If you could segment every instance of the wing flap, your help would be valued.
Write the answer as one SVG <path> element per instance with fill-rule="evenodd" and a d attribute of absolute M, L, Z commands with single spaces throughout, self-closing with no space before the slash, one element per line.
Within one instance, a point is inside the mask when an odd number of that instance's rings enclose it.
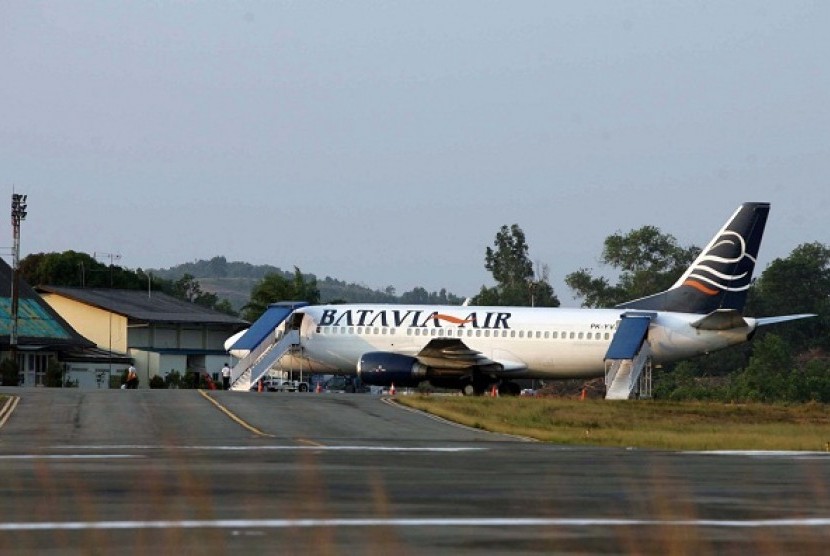
<path fill-rule="evenodd" d="M 476 366 L 492 364 L 493 362 L 478 351 L 468 348 L 460 339 L 438 338 L 432 340 L 417 353 L 416 357 L 421 363 L 431 367 L 449 369 L 464 369 Z"/>

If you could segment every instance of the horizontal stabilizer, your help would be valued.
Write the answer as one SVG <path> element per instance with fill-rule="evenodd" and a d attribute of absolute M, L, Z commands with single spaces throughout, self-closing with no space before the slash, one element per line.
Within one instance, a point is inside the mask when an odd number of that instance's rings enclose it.
<path fill-rule="evenodd" d="M 816 317 L 816 314 L 796 314 L 794 315 L 785 315 L 773 317 L 765 317 L 756 319 L 757 326 L 761 326 L 775 324 L 789 321 L 802 319 L 807 318 Z"/>
<path fill-rule="evenodd" d="M 702 318 L 692 323 L 691 326 L 701 330 L 728 330 L 736 328 L 747 327 L 748 324 L 737 310 L 731 309 L 718 309 L 708 314 Z"/>

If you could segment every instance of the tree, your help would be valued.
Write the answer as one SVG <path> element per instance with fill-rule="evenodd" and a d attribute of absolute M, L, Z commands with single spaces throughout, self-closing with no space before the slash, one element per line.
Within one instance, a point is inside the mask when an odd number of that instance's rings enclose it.
<path fill-rule="evenodd" d="M 70 287 L 107 288 L 138 290 L 150 289 L 163 292 L 173 296 L 211 309 L 215 309 L 232 315 L 236 314 L 229 302 L 219 300 L 217 295 L 202 290 L 200 283 L 191 274 L 186 274 L 174 282 L 146 273 L 140 268 L 134 271 L 112 264 L 105 264 L 86 254 L 69 250 L 62 253 L 38 253 L 27 256 L 20 263 L 20 275 L 28 284 Z M 214 265 L 222 268 L 223 258 L 214 259 Z"/>
<path fill-rule="evenodd" d="M 812 347 L 830 348 L 830 257 L 830 248 L 817 242 L 798 245 L 788 257 L 775 259 L 759 277 L 750 293 L 747 312 L 759 316 L 768 316 L 803 313 L 816 313 L 818 317 L 788 324 L 779 328 L 775 331 L 799 352 Z"/>
<path fill-rule="evenodd" d="M 790 377 L 793 372 L 794 366 L 790 346 L 780 337 L 774 334 L 770 334 L 756 341 L 752 356 L 746 368 L 736 376 L 734 392 L 734 396 L 740 400 L 768 402 L 777 401 L 791 401 L 794 393 L 790 387 Z"/>
<path fill-rule="evenodd" d="M 607 279 L 594 277 L 589 269 L 584 268 L 566 276 L 565 282 L 583 301 L 582 305 L 588 307 L 607 307 L 663 291 L 669 288 L 695 259 L 700 249 L 694 246 L 684 247 L 680 246 L 672 235 L 663 233 L 655 226 L 645 226 L 625 234 L 617 233 L 606 238 L 602 255 L 600 259 L 601 263 L 612 266 L 620 271 L 618 283 L 612 286 Z"/>
<path fill-rule="evenodd" d="M 453 305 L 457 305 L 462 303 L 463 299 L 457 296 L 450 294 L 443 288 L 437 292 L 428 292 L 422 287 L 415 287 L 411 291 L 403 293 L 397 301 L 404 304 L 430 304 Z"/>
<path fill-rule="evenodd" d="M 0 363 L 0 378 L 2 378 L 2 385 L 7 386 L 19 386 L 19 368 L 17 362 L 12 360 L 11 358 L 4 358 Z"/>
<path fill-rule="evenodd" d="M 21 276 L 28 284 L 74 287 L 127 287 L 134 286 L 139 282 L 138 278 L 125 273 L 124 269 L 116 265 L 110 266 L 99 261 L 87 254 L 69 250 L 61 253 L 40 253 L 28 255 L 20 263 L 20 270 Z"/>
<path fill-rule="evenodd" d="M 235 316 L 238 314 L 232 305 L 230 301 L 226 299 L 221 299 L 223 300 L 218 301 L 213 308 L 215 310 L 228 315 Z"/>
<path fill-rule="evenodd" d="M 63 387 L 63 370 L 62 366 L 56 358 L 50 357 L 48 361 L 44 381 L 44 386 L 49 387 Z"/>
<path fill-rule="evenodd" d="M 173 295 L 179 298 L 198 305 L 209 308 L 215 307 L 218 302 L 218 298 L 215 294 L 203 291 L 199 281 L 189 274 L 185 274 L 180 279 L 173 283 Z"/>
<path fill-rule="evenodd" d="M 524 233 L 516 223 L 509 227 L 505 225 L 501 227 L 494 241 L 494 248 L 487 247 L 485 254 L 485 268 L 492 273 L 497 285 L 491 288 L 483 286 L 478 295 L 471 301 L 476 305 L 504 305 L 527 306 L 533 305 L 555 307 L 560 304 L 548 279 L 548 267 L 537 264 L 537 273 L 528 255 L 529 250 Z"/>
<path fill-rule="evenodd" d="M 312 277 L 308 282 L 303 276 L 299 268 L 295 267 L 295 272 L 293 280 L 289 280 L 281 274 L 274 273 L 266 275 L 252 290 L 249 303 L 243 307 L 243 318 L 251 322 L 257 320 L 265 311 L 271 303 L 287 300 L 302 300 L 312 304 L 319 303 L 319 291 L 317 290 L 316 279 Z"/>

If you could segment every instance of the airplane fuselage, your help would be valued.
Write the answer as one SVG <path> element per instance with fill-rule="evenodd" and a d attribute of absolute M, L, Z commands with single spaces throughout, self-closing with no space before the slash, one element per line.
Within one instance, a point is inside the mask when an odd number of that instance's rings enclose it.
<path fill-rule="evenodd" d="M 587 309 L 374 305 L 329 305 L 303 307 L 296 312 L 305 314 L 300 330 L 303 363 L 312 371 L 334 371 L 353 373 L 360 357 L 367 352 L 387 352 L 415 356 L 433 339 L 460 339 L 466 346 L 503 366 L 502 376 L 518 378 L 559 378 L 603 376 L 604 359 L 624 309 Z M 648 333 L 653 361 L 658 364 L 703 354 L 746 341 L 754 326 L 752 319 L 746 319 L 749 326 L 718 331 L 700 330 L 690 325 L 701 316 L 685 313 L 655 312 Z M 290 365 L 298 364 L 296 358 L 283 363 Z"/>

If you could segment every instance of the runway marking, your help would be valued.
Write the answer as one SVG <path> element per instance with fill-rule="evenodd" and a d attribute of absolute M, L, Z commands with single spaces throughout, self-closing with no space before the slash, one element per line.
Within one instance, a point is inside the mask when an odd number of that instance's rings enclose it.
<path fill-rule="evenodd" d="M 146 456 L 131 454 L 45 454 L 23 454 L 19 455 L 0 455 L 0 460 L 47 460 L 88 459 L 114 459 L 143 458 Z"/>
<path fill-rule="evenodd" d="M 230 446 L 226 445 L 204 446 L 195 445 L 187 446 L 145 445 L 87 445 L 65 446 L 53 446 L 49 449 L 59 450 L 169 450 L 238 451 L 353 451 L 378 452 L 416 452 L 453 453 L 483 451 L 489 450 L 489 448 L 479 447 L 429 447 L 376 446 L 360 445 L 344 445 L 340 446 L 312 444 L 313 445 L 242 446 Z"/>
<path fill-rule="evenodd" d="M 5 403 L 0 411 L 0 428 L 2 428 L 10 417 L 13 412 L 17 406 L 20 400 L 20 396 L 10 396 Z"/>
<path fill-rule="evenodd" d="M 69 530 L 73 531 L 92 530 L 182 529 L 276 529 L 328 527 L 332 528 L 407 527 L 569 527 L 573 528 L 614 527 L 681 527 L 698 528 L 703 527 L 749 529 L 756 528 L 821 528 L 830 527 L 830 518 L 809 518 L 742 520 L 692 519 L 684 520 L 582 518 L 471 518 L 331 519 L 189 520 L 119 521 L 22 522 L 16 523 L 0 523 L 0 532 L 18 531 Z"/>
<path fill-rule="evenodd" d="M 210 396 L 203 390 L 199 389 L 198 391 L 202 396 L 213 404 L 235 422 L 258 436 L 269 437 L 273 438 L 275 436 L 264 432 L 249 424 L 226 408 Z"/>
<path fill-rule="evenodd" d="M 756 458 L 787 459 L 830 459 L 830 453 L 826 452 L 812 451 L 777 451 L 755 450 L 713 450 L 711 451 L 685 451 L 684 454 L 726 456 L 740 456 Z"/>

